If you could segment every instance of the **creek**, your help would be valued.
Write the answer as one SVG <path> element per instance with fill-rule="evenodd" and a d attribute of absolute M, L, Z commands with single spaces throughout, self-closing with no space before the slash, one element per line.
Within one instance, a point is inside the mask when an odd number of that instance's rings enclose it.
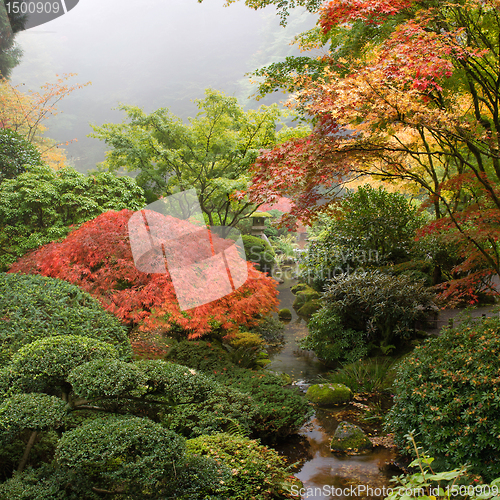
<path fill-rule="evenodd" d="M 286 457 L 289 463 L 298 463 L 293 472 L 303 483 L 306 492 L 301 498 L 321 500 L 344 499 L 360 496 L 369 499 L 380 499 L 386 496 L 376 489 L 390 488 L 393 483 L 389 481 L 396 472 L 387 465 L 394 457 L 394 453 L 391 449 L 376 447 L 369 454 L 357 456 L 340 456 L 330 452 L 330 441 L 339 422 L 345 420 L 357 423 L 363 412 L 358 409 L 364 404 L 375 403 L 359 397 L 355 403 L 331 409 L 317 408 L 314 415 L 299 431 L 299 435 L 280 445 L 277 450 Z M 295 281 L 286 281 L 278 286 L 280 304 L 280 308 L 288 308 L 292 313 L 292 320 L 285 324 L 284 345 L 270 352 L 271 363 L 266 367 L 273 371 L 287 373 L 301 390 L 305 390 L 309 384 L 316 383 L 322 374 L 326 373 L 327 369 L 311 352 L 300 349 L 297 341 L 306 336 L 308 331 L 306 322 L 297 316 L 292 307 L 294 295 L 289 288 Z M 380 430 L 380 425 L 361 425 L 367 434 L 376 435 Z M 380 407 L 385 408 L 388 402 L 380 399 L 374 402 Z"/>

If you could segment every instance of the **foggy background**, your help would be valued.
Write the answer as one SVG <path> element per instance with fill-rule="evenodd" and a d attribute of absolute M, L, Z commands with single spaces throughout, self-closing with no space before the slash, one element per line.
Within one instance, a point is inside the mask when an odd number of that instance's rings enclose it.
<path fill-rule="evenodd" d="M 75 139 L 79 140 L 65 147 L 70 165 L 85 173 L 104 159 L 105 144 L 97 139 L 85 137 L 92 131 L 88 123 L 121 122 L 126 114 L 113 109 L 120 103 L 141 106 L 147 113 L 164 106 L 185 120 L 196 114 L 197 108 L 191 100 L 203 97 L 205 88 L 211 87 L 237 97 L 246 108 L 256 108 L 263 103 L 267 104 L 285 99 L 286 95 L 278 94 L 258 102 L 248 97 L 256 92 L 256 86 L 250 84 L 246 73 L 299 52 L 289 44 L 295 35 L 314 26 L 316 17 L 298 9 L 292 11 L 286 28 L 281 27 L 274 7 L 255 12 L 239 2 L 223 8 L 223 0 L 204 0 L 203 4 L 194 0 L 80 0 L 79 4 L 65 15 L 46 24 L 19 33 L 16 38 L 24 53 L 21 63 L 13 70 L 11 80 L 14 85 L 23 84 L 20 91 L 37 90 L 44 82 L 56 82 L 56 74 L 77 73 L 69 84 L 92 82 L 90 86 L 75 91 L 58 104 L 59 114 L 47 121 L 48 130 L 46 135 L 62 143 Z"/>

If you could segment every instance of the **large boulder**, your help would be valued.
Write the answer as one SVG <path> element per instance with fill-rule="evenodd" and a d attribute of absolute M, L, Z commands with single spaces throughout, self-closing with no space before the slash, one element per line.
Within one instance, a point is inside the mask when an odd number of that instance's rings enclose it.
<path fill-rule="evenodd" d="M 361 428 L 351 423 L 343 421 L 338 426 L 335 432 L 330 445 L 331 451 L 336 453 L 359 454 L 369 452 L 373 447 L 373 445 Z"/>
<path fill-rule="evenodd" d="M 337 383 L 327 383 L 325 384 L 315 384 L 310 386 L 306 394 L 306 398 L 311 402 L 323 406 L 329 406 L 348 403 L 352 396 L 352 390 L 343 384 Z"/>

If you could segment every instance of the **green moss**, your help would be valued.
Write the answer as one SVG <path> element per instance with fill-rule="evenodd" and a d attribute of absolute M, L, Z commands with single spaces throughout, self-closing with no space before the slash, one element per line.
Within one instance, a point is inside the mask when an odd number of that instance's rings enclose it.
<path fill-rule="evenodd" d="M 283 320 L 289 320 L 292 318 L 292 314 L 290 310 L 286 308 L 282 308 L 284 309 L 280 309 L 278 313 L 278 317 Z"/>
<path fill-rule="evenodd" d="M 322 307 L 320 300 L 316 299 L 309 301 L 305 303 L 297 310 L 297 314 L 302 317 L 308 319 Z"/>
<path fill-rule="evenodd" d="M 300 290 L 295 291 L 296 297 L 293 303 L 293 308 L 297 311 L 304 305 L 308 302 L 320 299 L 321 294 L 310 287 L 306 285 Z"/>
<path fill-rule="evenodd" d="M 350 401 L 352 394 L 351 390 L 345 385 L 337 383 L 317 384 L 310 386 L 306 394 L 306 398 L 311 402 L 323 406 L 327 406 L 346 403 Z"/>
<path fill-rule="evenodd" d="M 367 437 L 361 428 L 348 422 L 341 422 L 336 430 L 330 446 L 332 452 L 336 452 L 354 454 L 365 452 L 371 450 L 373 446 L 371 442 Z"/>
<path fill-rule="evenodd" d="M 299 283 L 291 287 L 291 290 L 294 295 L 296 295 L 300 292 L 308 288 L 311 288 L 305 283 Z"/>

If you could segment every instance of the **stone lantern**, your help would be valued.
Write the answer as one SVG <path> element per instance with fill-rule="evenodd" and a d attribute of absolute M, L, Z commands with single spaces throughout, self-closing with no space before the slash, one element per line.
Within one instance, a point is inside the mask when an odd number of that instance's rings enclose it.
<path fill-rule="evenodd" d="M 266 218 L 273 217 L 269 213 L 265 212 L 254 212 L 252 215 L 253 224 L 252 222 L 251 232 L 252 236 L 260 237 L 262 238 L 264 236 L 265 224 L 264 222 Z"/>

